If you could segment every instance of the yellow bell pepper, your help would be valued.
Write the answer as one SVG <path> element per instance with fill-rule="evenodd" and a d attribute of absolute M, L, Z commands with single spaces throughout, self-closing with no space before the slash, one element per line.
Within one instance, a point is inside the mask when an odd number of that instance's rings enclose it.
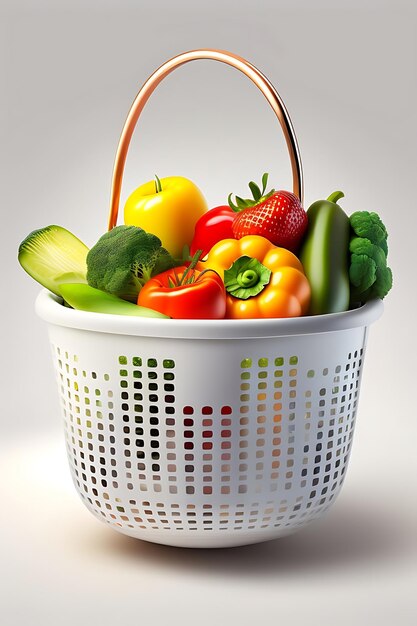
<path fill-rule="evenodd" d="M 156 235 L 162 241 L 162 246 L 166 249 L 176 258 L 181 258 L 184 246 L 191 246 L 196 222 L 208 209 L 207 203 L 200 189 L 191 181 L 183 177 L 176 176 L 159 179 L 145 183 L 136 189 L 127 199 L 124 210 L 124 221 L 126 225 L 132 225 L 140 227 L 149 233 Z"/>
<path fill-rule="evenodd" d="M 227 295 L 226 318 L 279 318 L 300 316 L 306 314 L 309 306 L 311 292 L 309 282 L 304 274 L 302 264 L 294 254 L 286 249 L 275 246 L 264 237 L 253 235 L 249 235 L 238 240 L 226 239 L 219 242 L 212 247 L 206 260 L 201 265 L 216 272 L 224 279 Z"/>

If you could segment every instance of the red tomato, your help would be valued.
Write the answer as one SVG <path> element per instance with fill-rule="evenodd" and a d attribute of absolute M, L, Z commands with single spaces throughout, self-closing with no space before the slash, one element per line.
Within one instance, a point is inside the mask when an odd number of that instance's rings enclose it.
<path fill-rule="evenodd" d="M 197 222 L 195 228 L 195 232 L 190 251 L 192 257 L 198 250 L 202 250 L 201 259 L 205 256 L 216 243 L 224 239 L 235 238 L 232 229 L 232 222 L 237 214 L 228 206 L 220 206 L 210 210 L 201 216 Z"/>
<path fill-rule="evenodd" d="M 175 319 L 223 319 L 226 311 L 226 295 L 223 281 L 217 273 L 211 270 L 202 272 L 195 269 L 187 271 L 187 266 L 182 266 L 164 272 L 150 279 L 144 286 L 139 293 L 137 304 L 158 311 Z"/>

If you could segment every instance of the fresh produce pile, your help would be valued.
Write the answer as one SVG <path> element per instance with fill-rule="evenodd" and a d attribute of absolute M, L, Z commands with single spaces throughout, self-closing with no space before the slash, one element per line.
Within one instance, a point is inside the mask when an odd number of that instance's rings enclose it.
<path fill-rule="evenodd" d="M 387 264 L 387 230 L 375 212 L 359 211 L 348 217 L 338 203 L 344 194 L 337 190 L 325 200 L 315 201 L 306 212 L 295 194 L 287 191 L 267 191 L 268 174 L 263 174 L 261 188 L 253 182 L 248 183 L 253 198 L 229 195 L 227 204 L 209 210 L 203 195 L 195 184 L 183 177 L 156 178 L 134 190 L 126 202 L 124 214 L 125 223 L 104 234 L 91 249 L 66 229 L 52 225 L 32 232 L 21 243 L 18 256 L 20 264 L 39 283 L 62 298 L 64 305 L 84 311 L 135 316 L 183 319 L 203 319 L 280 318 L 333 313 L 355 308 L 374 298 L 384 298 L 392 286 L 392 273 Z"/>

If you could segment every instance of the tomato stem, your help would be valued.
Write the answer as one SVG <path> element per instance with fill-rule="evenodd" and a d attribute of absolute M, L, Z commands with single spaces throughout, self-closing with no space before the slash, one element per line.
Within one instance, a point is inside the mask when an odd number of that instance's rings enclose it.
<path fill-rule="evenodd" d="M 188 285 L 196 282 L 197 278 L 194 270 L 202 254 L 202 250 L 198 250 L 193 256 L 189 265 L 185 270 L 180 278 L 176 270 L 177 268 L 173 268 L 173 275 L 168 276 L 168 286 L 171 288 L 175 288 Z"/>
<path fill-rule="evenodd" d="M 219 275 L 215 270 L 208 268 L 206 269 L 204 269 L 198 276 L 195 282 L 200 282 L 202 276 L 209 272 L 212 272 L 218 275 Z"/>
<path fill-rule="evenodd" d="M 197 250 L 192 259 L 190 264 L 187 268 L 185 272 L 184 272 L 180 282 L 179 282 L 178 286 L 180 286 L 184 284 L 185 278 L 188 274 L 190 270 L 194 270 L 194 269 L 198 262 L 202 253 L 202 250 Z"/>

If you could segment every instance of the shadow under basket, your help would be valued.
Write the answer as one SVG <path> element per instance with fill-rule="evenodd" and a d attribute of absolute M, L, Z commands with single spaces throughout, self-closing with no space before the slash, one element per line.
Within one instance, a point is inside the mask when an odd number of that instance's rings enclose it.
<path fill-rule="evenodd" d="M 60 299 L 45 290 L 37 298 L 37 313 L 47 321 L 64 417 L 69 462 L 74 483 L 85 505 L 96 517 L 122 533 L 148 541 L 185 547 L 223 547 L 249 544 L 283 536 L 322 516 L 335 500 L 344 480 L 352 443 L 368 327 L 384 310 L 380 300 L 370 302 L 358 309 L 336 314 L 288 319 L 246 320 L 174 320 L 139 318 L 81 312 L 63 307 Z"/>

